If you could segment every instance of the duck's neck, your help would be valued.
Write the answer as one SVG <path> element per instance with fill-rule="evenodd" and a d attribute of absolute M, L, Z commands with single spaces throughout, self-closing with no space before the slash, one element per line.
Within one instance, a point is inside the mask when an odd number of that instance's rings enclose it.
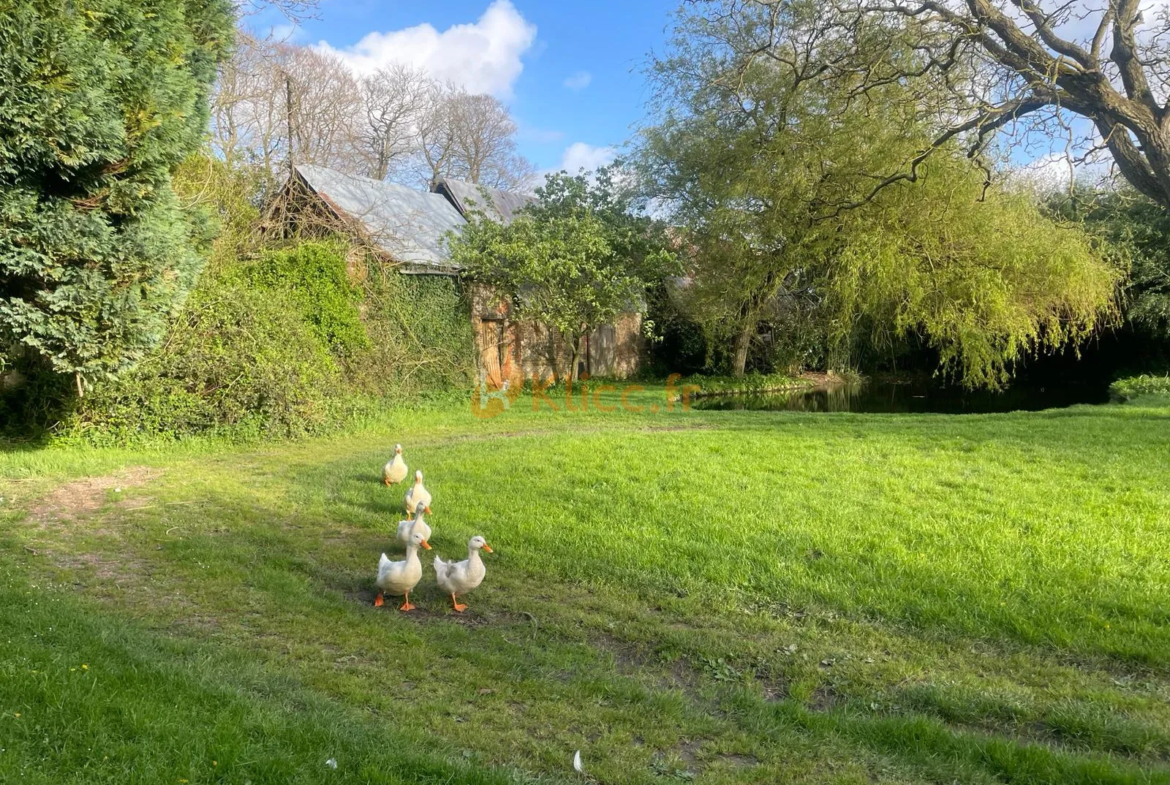
<path fill-rule="evenodd" d="M 468 561 L 473 564 L 481 563 L 480 551 L 476 548 L 469 548 L 469 554 Z"/>
<path fill-rule="evenodd" d="M 411 561 L 418 560 L 418 546 L 412 543 L 407 545 L 406 552 L 406 561 Z"/>

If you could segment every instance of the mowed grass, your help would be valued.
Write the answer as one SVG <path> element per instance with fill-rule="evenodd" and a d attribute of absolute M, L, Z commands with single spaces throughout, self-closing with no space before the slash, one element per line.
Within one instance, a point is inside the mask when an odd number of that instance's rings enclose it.
<path fill-rule="evenodd" d="M 188 783 L 825 782 L 1051 783 L 1170 782 L 1170 398 L 1143 398 L 1125 405 L 994 416 L 902 416 L 666 411 L 664 391 L 602 394 L 616 410 L 554 411 L 523 398 L 497 418 L 476 419 L 466 403 L 392 412 L 382 423 L 346 437 L 241 448 L 208 443 L 138 451 L 14 450 L 0 457 L 0 781 L 53 783 Z M 464 557 L 468 537 L 482 533 L 492 545 L 486 584 L 468 598 L 470 612 L 454 615 L 427 565 L 413 615 L 371 607 L 378 554 L 401 552 L 392 540 L 404 490 L 381 487 L 377 473 L 398 441 L 435 496 L 431 543 L 443 558 Z M 570 769 L 580 748 L 587 775 Z"/>

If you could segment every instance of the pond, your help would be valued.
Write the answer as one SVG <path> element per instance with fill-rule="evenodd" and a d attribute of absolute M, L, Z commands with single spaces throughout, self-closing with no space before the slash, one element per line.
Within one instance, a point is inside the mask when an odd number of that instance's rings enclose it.
<path fill-rule="evenodd" d="M 1109 401 L 1108 383 L 1079 381 L 1039 384 L 1020 383 L 1000 392 L 966 390 L 960 386 L 945 385 L 934 379 L 924 378 L 911 380 L 869 380 L 856 384 L 821 387 L 771 394 L 715 396 L 694 400 L 694 409 L 712 410 L 796 411 L 815 412 L 976 414 L 1045 410 L 1081 404 L 1101 404 Z"/>

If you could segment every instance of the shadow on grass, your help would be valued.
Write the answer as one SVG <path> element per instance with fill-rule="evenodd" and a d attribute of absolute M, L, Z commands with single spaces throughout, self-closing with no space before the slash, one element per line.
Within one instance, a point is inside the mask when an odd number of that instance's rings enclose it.
<path fill-rule="evenodd" d="M 933 782 L 965 782 L 990 777 L 993 781 L 1023 785 L 1055 784 L 1070 785 L 1145 785 L 1153 783 L 1170 783 L 1170 772 L 1163 767 L 1151 768 L 1102 756 L 1083 755 L 1039 744 L 1031 744 L 975 732 L 957 730 L 936 719 L 919 715 L 865 715 L 839 709 L 819 713 L 791 700 L 764 705 L 752 696 L 741 694 L 734 701 L 738 710 L 750 716 L 752 720 L 790 730 L 794 729 L 825 739 L 841 739 L 877 753 L 894 756 Z"/>

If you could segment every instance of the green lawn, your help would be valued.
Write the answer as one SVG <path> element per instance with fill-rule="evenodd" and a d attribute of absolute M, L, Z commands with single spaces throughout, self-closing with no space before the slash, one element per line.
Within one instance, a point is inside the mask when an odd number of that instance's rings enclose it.
<path fill-rule="evenodd" d="M 1053 783 L 1170 782 L 1170 398 L 1140 398 L 1126 405 L 995 416 L 901 416 L 665 411 L 666 393 L 657 388 L 632 394 L 614 411 L 534 411 L 526 397 L 495 419 L 476 419 L 465 402 L 389 413 L 382 422 L 345 437 L 243 448 L 207 443 L 141 450 L 11 449 L 0 458 L 0 783 L 245 783 L 796 782 Z M 482 533 L 492 546 L 486 582 L 459 617 L 426 572 L 411 615 L 372 607 L 377 556 L 400 553 L 392 538 L 403 495 L 377 479 L 396 441 L 434 494 L 433 553 L 462 559 L 469 536 Z M 580 748 L 587 777 L 570 769 Z"/>

